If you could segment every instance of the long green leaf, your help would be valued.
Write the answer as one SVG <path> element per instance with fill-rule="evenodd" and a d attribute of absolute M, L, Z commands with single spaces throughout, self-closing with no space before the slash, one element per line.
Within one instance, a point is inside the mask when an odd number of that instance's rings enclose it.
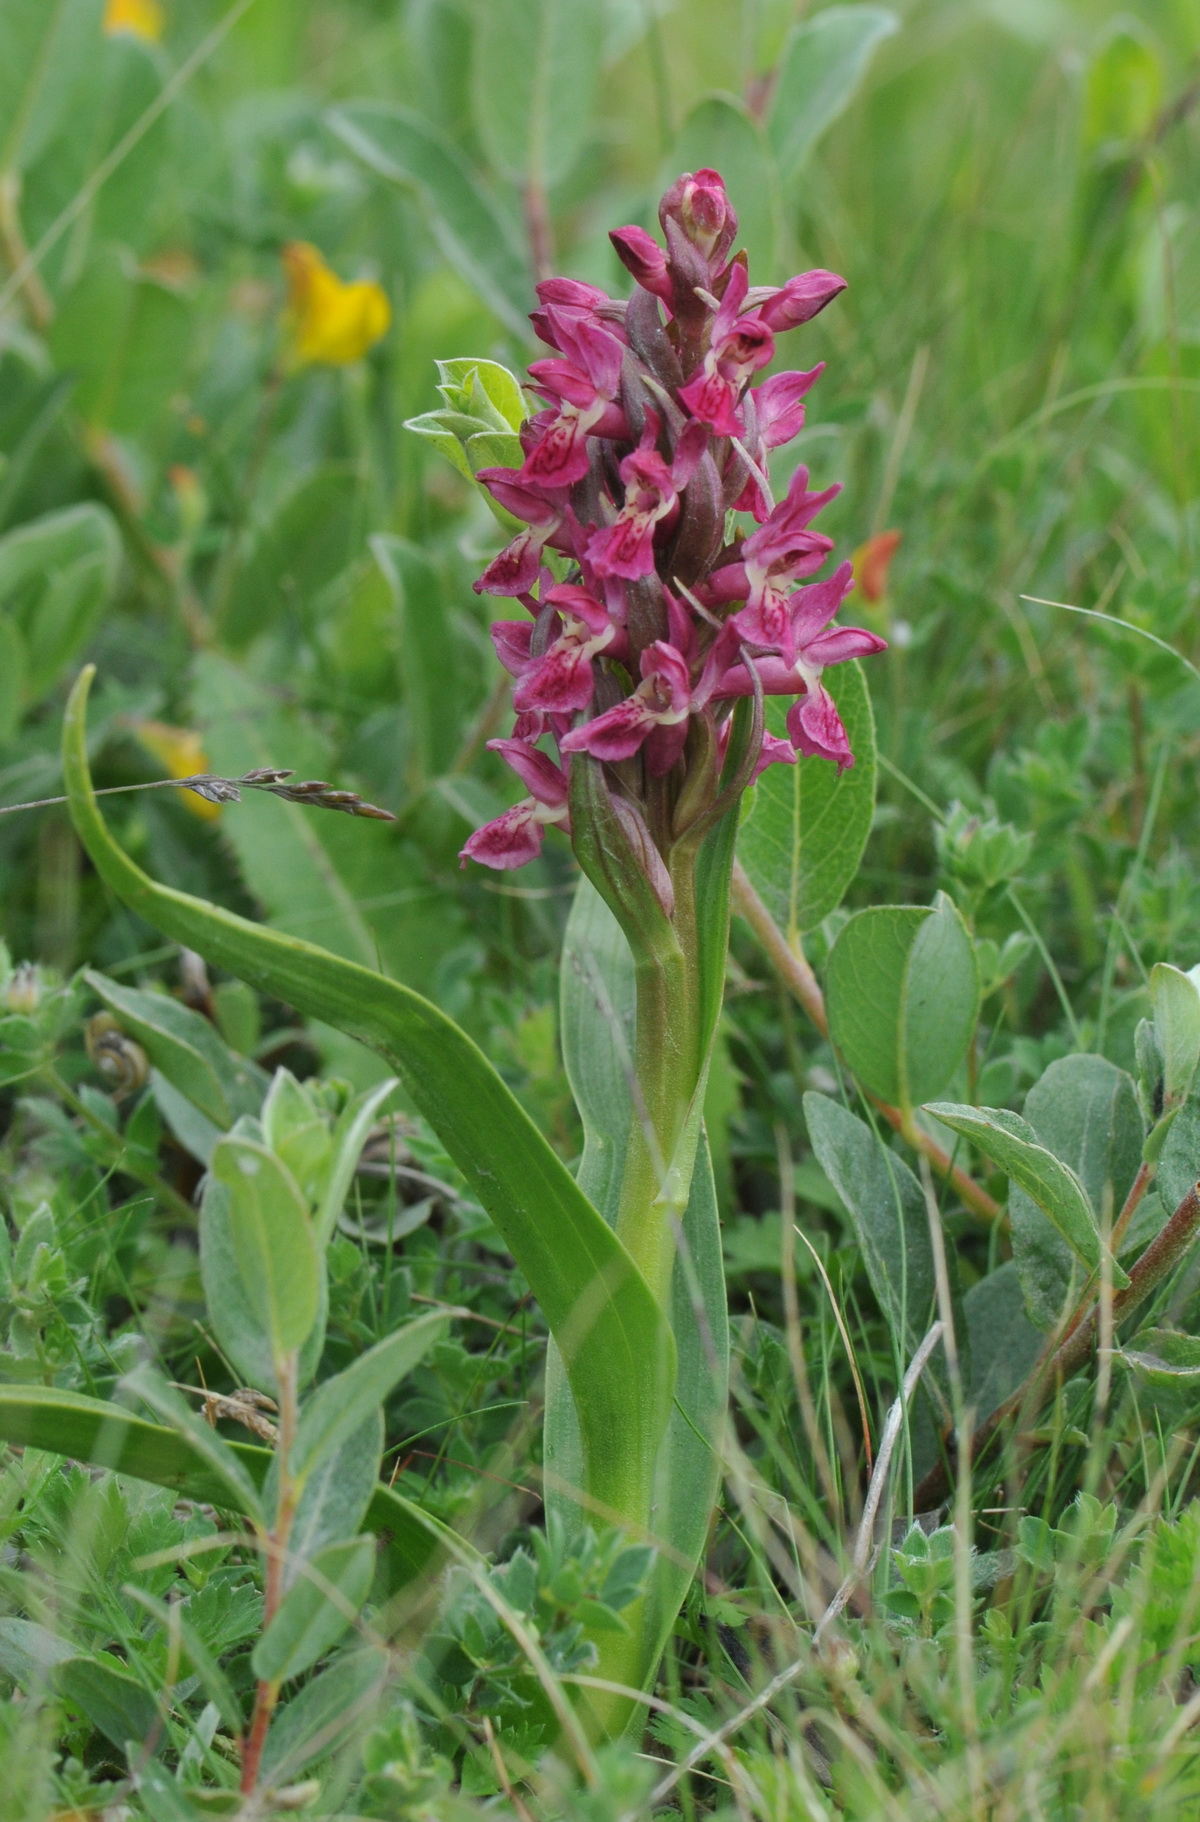
<path fill-rule="evenodd" d="M 590 1492 L 619 1513 L 641 1509 L 648 1498 L 674 1383 L 675 1342 L 662 1311 L 630 1256 L 475 1043 L 429 1001 L 397 982 L 149 879 L 112 840 L 97 808 L 88 769 L 85 738 L 86 701 L 93 673 L 89 666 L 74 687 L 64 721 L 64 770 L 75 827 L 94 864 L 112 889 L 147 921 L 263 991 L 371 1045 L 400 1073 L 414 1105 L 430 1122 L 517 1259 L 562 1351 L 583 1433 Z"/>
<path fill-rule="evenodd" d="M 197 1502 L 238 1509 L 230 1489 L 186 1435 L 133 1414 L 124 1407 L 54 1387 L 0 1384 L 0 1439 L 12 1446 L 38 1449 L 163 1486 Z M 379 1485 L 366 1512 L 365 1525 L 387 1542 L 387 1574 L 392 1587 L 400 1588 L 428 1571 L 446 1529 L 390 1488 Z M 255 1487 L 263 1486 L 274 1459 L 270 1449 L 230 1441 L 227 1446 Z M 456 1538 L 453 1546 L 459 1554 L 469 1547 Z"/>

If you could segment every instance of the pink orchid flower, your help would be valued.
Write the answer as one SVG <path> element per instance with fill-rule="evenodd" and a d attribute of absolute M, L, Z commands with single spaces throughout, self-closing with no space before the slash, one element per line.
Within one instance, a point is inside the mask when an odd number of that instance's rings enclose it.
<path fill-rule="evenodd" d="M 515 738 L 488 741 L 489 749 L 498 751 L 527 786 L 531 795 L 473 833 L 459 852 L 463 867 L 469 858 L 495 869 L 506 870 L 522 866 L 540 854 L 547 826 L 569 827 L 566 777 L 560 767 L 526 740 Z"/>
<path fill-rule="evenodd" d="M 475 592 L 503 596 L 520 596 L 528 593 L 538 579 L 545 544 L 554 542 L 567 510 L 565 490 L 547 489 L 524 484 L 514 478 L 518 471 L 495 467 L 478 470 L 476 479 L 486 486 L 500 505 L 527 524 L 491 562 L 473 585 Z"/>
<path fill-rule="evenodd" d="M 639 665 L 642 680 L 632 695 L 565 736 L 559 744 L 563 753 L 586 752 L 609 763 L 629 759 L 645 745 L 648 771 L 654 776 L 663 776 L 673 767 L 686 742 L 692 695 L 689 666 L 685 657 L 672 645 L 658 639 L 643 651 Z"/>
<path fill-rule="evenodd" d="M 741 395 L 753 373 L 770 362 L 774 354 L 774 336 L 768 324 L 755 312 L 739 315 L 748 287 L 746 268 L 741 263 L 733 265 L 725 291 L 712 323 L 710 345 L 698 372 L 679 392 L 680 401 L 699 420 L 709 425 L 717 436 L 740 437 L 745 425 L 737 410 Z"/>
<path fill-rule="evenodd" d="M 563 584 L 549 589 L 538 606 L 552 608 L 551 624 L 557 623 L 557 631 L 540 655 L 533 655 L 535 624 L 516 622 L 496 622 L 491 633 L 500 660 L 518 680 L 513 699 L 518 715 L 536 711 L 567 716 L 588 708 L 594 692 L 593 660 L 602 653 L 623 657 L 627 650 L 626 634 L 611 620 L 603 604 L 581 586 Z"/>
<path fill-rule="evenodd" d="M 654 570 L 654 540 L 657 527 L 677 515 L 679 491 L 688 484 L 708 442 L 706 427 L 694 421 L 681 433 L 674 458 L 669 468 L 655 447 L 661 432 L 661 419 L 649 411 L 639 446 L 619 464 L 619 473 L 625 488 L 624 504 L 613 523 L 592 534 L 587 547 L 588 561 L 597 576 L 634 580 Z"/>
<path fill-rule="evenodd" d="M 517 477 L 522 483 L 554 488 L 570 486 L 588 474 L 587 436 L 625 437 L 628 433 L 623 412 L 616 403 L 624 351 L 621 341 L 606 328 L 552 304 L 545 311 L 546 320 L 566 358 L 533 362 L 528 369 L 536 391 L 557 401 L 557 408 L 532 420 L 537 439 Z"/>
<path fill-rule="evenodd" d="M 772 376 L 746 397 L 744 408 L 747 424 L 747 448 L 765 475 L 769 451 L 789 443 L 804 426 L 806 411 L 805 396 L 825 369 L 821 362 L 813 370 L 784 372 Z M 761 525 L 768 517 L 773 507 L 757 476 L 751 474 L 734 505 L 734 510 L 751 512 Z"/>

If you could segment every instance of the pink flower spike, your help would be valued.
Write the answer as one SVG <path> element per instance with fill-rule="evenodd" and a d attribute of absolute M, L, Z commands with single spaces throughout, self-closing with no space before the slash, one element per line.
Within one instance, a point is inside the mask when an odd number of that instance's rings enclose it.
<path fill-rule="evenodd" d="M 757 306 L 757 313 L 770 329 L 776 332 L 784 332 L 811 320 L 836 296 L 846 289 L 846 280 L 821 268 L 795 276 Z"/>
<path fill-rule="evenodd" d="M 610 231 L 609 238 L 623 264 L 640 286 L 659 298 L 670 308 L 674 297 L 674 285 L 668 269 L 666 254 L 650 234 L 636 225 Z"/>

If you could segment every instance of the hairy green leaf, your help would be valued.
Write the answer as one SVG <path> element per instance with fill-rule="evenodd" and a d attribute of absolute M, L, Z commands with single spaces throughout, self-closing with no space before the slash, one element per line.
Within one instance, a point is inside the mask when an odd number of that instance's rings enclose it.
<path fill-rule="evenodd" d="M 927 1211 L 921 1186 L 902 1158 L 885 1147 L 862 1120 L 826 1096 L 808 1091 L 802 1101 L 812 1147 L 820 1165 L 852 1217 L 873 1290 L 902 1355 L 911 1354 L 925 1332 L 934 1310 L 935 1274 Z"/>
<path fill-rule="evenodd" d="M 972 1107 L 953 1103 L 930 1103 L 927 1111 L 970 1141 L 1034 1201 L 1088 1271 L 1099 1268 L 1100 1243 L 1097 1219 L 1078 1175 L 1038 1141 L 1033 1127 L 1019 1117 L 1004 1110 Z M 1128 1277 L 1114 1265 L 1114 1283 L 1128 1284 Z"/>
<path fill-rule="evenodd" d="M 764 772 L 750 795 L 738 835 L 737 854 L 755 889 L 781 928 L 791 937 L 815 928 L 839 903 L 857 871 L 871 826 L 875 803 L 876 765 L 874 719 L 864 673 L 858 661 L 835 666 L 824 680 L 837 705 L 855 753 L 855 766 L 841 774 L 828 760 L 801 756 L 794 766 L 773 765 Z M 765 707 L 767 730 L 782 738 L 788 708 L 783 698 L 771 697 Z"/>
<path fill-rule="evenodd" d="M 493 166 L 505 178 L 544 189 L 568 175 L 586 144 L 596 92 L 604 30 L 605 0 L 489 0 L 478 14 L 472 60 L 472 107 L 477 132 Z"/>
<path fill-rule="evenodd" d="M 374 1573 L 375 1546 L 370 1536 L 360 1536 L 328 1546 L 312 1558 L 294 1582 L 251 1655 L 255 1676 L 270 1682 L 300 1675 L 336 1644 L 356 1616 L 369 1591 Z"/>
<path fill-rule="evenodd" d="M 84 970 L 83 979 L 121 1022 L 123 1029 L 141 1045 L 153 1065 L 170 1084 L 221 1130 L 227 1129 L 241 1113 L 257 1113 L 268 1081 L 263 1071 L 246 1059 L 235 1057 L 223 1043 L 210 1021 L 170 996 L 128 988 L 92 970 Z"/>
<path fill-rule="evenodd" d="M 449 1319 L 437 1311 L 415 1318 L 363 1354 L 346 1369 L 323 1383 L 305 1404 L 291 1455 L 291 1471 L 298 1480 L 304 1478 L 390 1396 L 396 1385 L 418 1364 L 433 1343 L 443 1336 Z"/>
<path fill-rule="evenodd" d="M 232 1133 L 215 1147 L 210 1170 L 229 1192 L 229 1221 L 233 1247 L 248 1299 L 270 1337 L 275 1362 L 304 1344 L 317 1320 L 323 1264 L 315 1240 L 308 1205 L 286 1166 L 266 1147 Z"/>

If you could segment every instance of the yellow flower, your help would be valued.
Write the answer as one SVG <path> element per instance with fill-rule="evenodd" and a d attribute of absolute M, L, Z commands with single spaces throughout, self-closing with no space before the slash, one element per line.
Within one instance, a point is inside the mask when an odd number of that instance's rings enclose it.
<path fill-rule="evenodd" d="M 134 731 L 145 748 L 164 766 L 171 777 L 180 778 L 206 773 L 209 769 L 209 763 L 199 735 L 195 731 L 179 728 L 154 720 L 145 720 L 134 724 Z M 208 801 L 188 789 L 177 794 L 188 809 L 202 820 L 215 821 L 220 815 L 220 805 Z"/>
<path fill-rule="evenodd" d="M 344 282 L 329 268 L 318 249 L 306 242 L 290 242 L 283 249 L 282 255 L 289 282 L 289 299 L 285 322 L 294 362 L 298 365 L 317 363 L 344 365 L 357 361 L 387 332 L 391 317 L 390 303 L 382 287 L 371 281 Z"/>
<path fill-rule="evenodd" d="M 163 35 L 164 15 L 160 0 L 106 0 L 103 27 L 107 35 L 128 34 L 150 42 L 158 42 Z"/>

